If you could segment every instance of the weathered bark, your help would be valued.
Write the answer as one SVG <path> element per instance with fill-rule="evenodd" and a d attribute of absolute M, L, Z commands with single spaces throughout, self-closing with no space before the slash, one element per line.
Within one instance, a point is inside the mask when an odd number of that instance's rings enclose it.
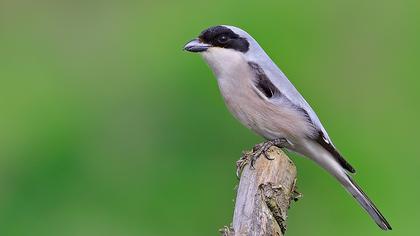
<path fill-rule="evenodd" d="M 292 161 L 286 156 L 282 150 L 276 147 L 271 147 L 267 153 L 269 158 L 274 160 L 269 160 L 262 155 L 255 163 L 255 169 L 250 167 L 247 160 L 250 155 L 249 153 L 245 154 L 246 158 L 240 160 L 241 162 L 245 160 L 246 164 L 243 168 L 238 189 L 237 194 L 232 226 L 221 229 L 220 232 L 225 236 L 280 236 L 284 235 L 286 228 L 287 212 L 292 200 L 296 200 L 299 195 L 295 190 L 296 177 L 297 173 L 296 168 Z"/>

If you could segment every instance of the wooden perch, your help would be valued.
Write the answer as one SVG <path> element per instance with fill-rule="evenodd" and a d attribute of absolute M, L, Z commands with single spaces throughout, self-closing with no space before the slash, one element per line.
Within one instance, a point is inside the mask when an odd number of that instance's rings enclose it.
<path fill-rule="evenodd" d="M 225 227 L 220 230 L 223 236 L 283 236 L 286 230 L 287 211 L 292 200 L 296 200 L 300 195 L 295 191 L 295 187 L 297 172 L 295 165 L 293 163 L 282 150 L 276 147 L 271 147 L 267 153 L 270 160 L 261 155 L 254 165 L 255 169 L 249 166 L 250 153 L 245 153 L 243 158 L 237 162 L 239 167 L 243 169 L 241 174 L 239 186 L 237 192 L 233 221 L 231 227 Z"/>

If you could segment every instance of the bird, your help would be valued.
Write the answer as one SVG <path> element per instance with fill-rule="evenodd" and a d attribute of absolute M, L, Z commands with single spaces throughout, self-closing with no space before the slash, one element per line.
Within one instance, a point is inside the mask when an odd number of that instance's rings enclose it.
<path fill-rule="evenodd" d="M 205 29 L 195 38 L 185 44 L 184 49 L 186 51 L 200 54 L 213 72 L 216 78 L 220 92 L 229 111 L 245 126 L 264 138 L 265 142 L 258 146 L 257 155 L 253 157 L 251 164 L 263 153 L 267 158 L 266 151 L 272 146 L 277 146 L 304 156 L 314 161 L 335 178 L 358 202 L 382 230 L 392 230 L 391 226 L 382 214 L 351 176 L 355 173 L 355 168 L 339 153 L 317 115 L 304 98 L 253 37 L 245 31 L 235 26 L 223 25 L 217 25 Z"/>

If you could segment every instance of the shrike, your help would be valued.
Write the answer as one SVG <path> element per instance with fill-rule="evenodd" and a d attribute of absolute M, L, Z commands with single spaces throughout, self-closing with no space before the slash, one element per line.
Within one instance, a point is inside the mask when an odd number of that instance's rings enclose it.
<path fill-rule="evenodd" d="M 253 161 L 268 150 L 270 146 L 275 145 L 298 153 L 309 158 L 314 161 L 335 177 L 369 214 L 382 230 L 391 230 L 390 225 L 374 204 L 355 182 L 350 174 L 355 173 L 355 169 L 345 160 L 335 147 L 316 114 L 303 97 L 254 39 L 245 31 L 233 26 L 222 25 L 207 28 L 195 39 L 187 43 L 183 49 L 192 52 L 200 53 L 214 72 L 222 95 L 227 106 L 231 113 L 244 125 L 265 138 L 267 142 L 259 146 Z"/>

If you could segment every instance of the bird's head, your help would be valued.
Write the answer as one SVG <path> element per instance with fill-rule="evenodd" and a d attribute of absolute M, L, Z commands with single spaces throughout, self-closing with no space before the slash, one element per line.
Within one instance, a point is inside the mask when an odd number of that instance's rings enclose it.
<path fill-rule="evenodd" d="M 238 66 L 247 66 L 249 62 L 255 62 L 263 64 L 270 60 L 265 52 L 258 44 L 248 33 L 241 29 L 233 26 L 221 25 L 217 25 L 206 29 L 200 33 L 198 37 L 190 41 L 184 46 L 184 50 L 191 52 L 202 54 L 203 57 L 214 71 L 217 77 L 222 72 L 229 72 L 238 69 Z"/>
<path fill-rule="evenodd" d="M 190 41 L 184 46 L 184 50 L 192 52 L 199 53 L 206 52 L 214 48 L 232 50 L 240 52 L 245 53 L 249 51 L 251 37 L 244 31 L 236 27 L 223 25 L 219 25 L 208 28 L 201 32 L 197 38 Z"/>

